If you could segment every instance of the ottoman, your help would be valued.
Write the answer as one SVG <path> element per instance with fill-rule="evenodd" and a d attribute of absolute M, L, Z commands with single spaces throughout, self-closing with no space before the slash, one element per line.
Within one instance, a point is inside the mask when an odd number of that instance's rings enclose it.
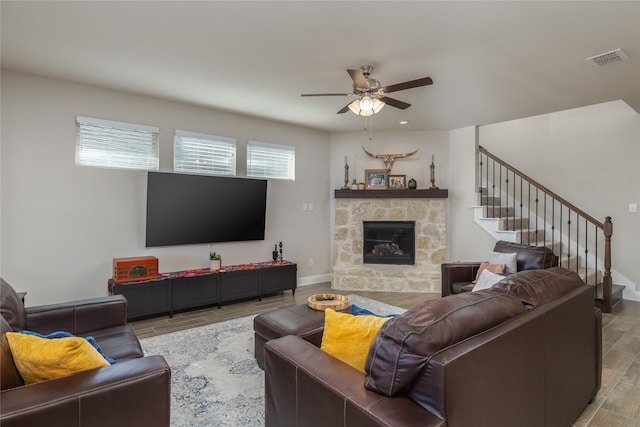
<path fill-rule="evenodd" d="M 271 312 L 260 314 L 254 318 L 254 355 L 260 368 L 264 370 L 264 344 L 269 340 L 289 335 L 296 335 L 310 342 L 320 348 L 324 323 L 324 311 L 313 310 L 305 304 L 300 304 L 279 309 Z M 350 312 L 350 307 L 339 311 L 346 312 Z"/>

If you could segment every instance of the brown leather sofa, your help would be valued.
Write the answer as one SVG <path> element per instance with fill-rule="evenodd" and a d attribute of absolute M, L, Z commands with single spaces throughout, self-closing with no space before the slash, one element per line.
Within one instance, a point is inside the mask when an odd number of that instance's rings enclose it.
<path fill-rule="evenodd" d="M 516 253 L 517 271 L 522 271 L 534 269 L 544 269 L 558 266 L 558 258 L 551 249 L 543 246 L 534 246 L 511 242 L 497 241 L 492 252 L 509 253 Z M 464 292 L 468 292 L 472 290 L 474 285 L 471 281 L 474 281 L 481 262 L 455 262 L 441 264 L 442 296 Z"/>
<path fill-rule="evenodd" d="M 369 352 L 366 375 L 324 352 L 301 337 L 291 335 L 268 341 L 265 345 L 265 427 L 441 426 L 458 427 L 569 426 L 595 397 L 600 386 L 601 370 L 601 314 L 593 305 L 593 289 L 582 282 L 575 272 L 560 268 L 529 270 L 510 275 L 491 289 L 454 295 L 423 303 L 384 324 Z"/>
<path fill-rule="evenodd" d="M 170 426 L 170 369 L 162 356 L 144 357 L 140 344 L 127 322 L 127 301 L 121 296 L 98 298 L 66 303 L 31 307 L 26 307 L 13 288 L 0 278 L 0 335 L 10 331 L 30 330 L 45 335 L 58 331 L 64 331 L 79 336 L 93 336 L 106 355 L 117 361 L 111 366 L 83 372 L 57 379 L 33 384 L 25 385 L 14 363 L 10 350 L 4 340 L 0 353 L 1 370 L 0 423 L 3 427 L 22 426 L 73 426 L 118 427 L 147 425 L 152 426 Z"/>

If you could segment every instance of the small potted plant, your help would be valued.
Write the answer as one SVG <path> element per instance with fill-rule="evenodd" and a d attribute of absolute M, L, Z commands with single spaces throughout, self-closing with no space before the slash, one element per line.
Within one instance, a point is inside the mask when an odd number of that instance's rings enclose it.
<path fill-rule="evenodd" d="M 210 269 L 213 270 L 219 270 L 221 267 L 221 255 L 216 253 L 215 250 L 214 252 L 210 252 Z"/>
<path fill-rule="evenodd" d="M 353 179 L 351 186 L 351 189 L 354 190 L 358 190 L 358 183 L 356 179 Z"/>
<path fill-rule="evenodd" d="M 365 183 L 361 182 L 359 183 L 358 184 L 358 190 L 365 190 Z"/>

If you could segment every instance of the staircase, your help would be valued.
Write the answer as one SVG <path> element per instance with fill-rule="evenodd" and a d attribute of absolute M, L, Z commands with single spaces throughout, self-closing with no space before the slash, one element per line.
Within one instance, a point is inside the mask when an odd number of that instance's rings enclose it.
<path fill-rule="evenodd" d="M 477 204 L 474 208 L 474 217 L 476 222 L 497 240 L 501 240 L 540 246 L 547 246 L 559 255 L 559 266 L 576 271 L 586 284 L 594 286 L 594 303 L 606 312 L 611 312 L 611 307 L 622 299 L 623 286 L 613 285 L 611 279 L 611 239 L 613 228 L 610 216 L 603 223 L 595 219 L 483 148 L 479 146 L 479 190 L 477 194 Z"/>

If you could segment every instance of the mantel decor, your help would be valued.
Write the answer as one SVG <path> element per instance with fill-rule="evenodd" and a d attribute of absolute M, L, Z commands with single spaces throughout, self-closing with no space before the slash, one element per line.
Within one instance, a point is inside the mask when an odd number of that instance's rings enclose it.
<path fill-rule="evenodd" d="M 388 187 L 389 174 L 387 170 L 381 169 L 366 169 L 365 172 L 365 180 L 366 190 L 386 190 Z"/>
<path fill-rule="evenodd" d="M 389 178 L 389 189 L 396 190 L 401 189 L 405 189 L 406 187 L 406 175 L 390 175 Z"/>
<path fill-rule="evenodd" d="M 336 189 L 334 195 L 335 199 L 342 198 L 448 198 L 448 189 L 430 189 L 401 189 L 390 191 L 368 190 L 363 190 L 359 191 Z"/>
<path fill-rule="evenodd" d="M 418 149 L 414 151 L 409 153 L 397 154 L 376 154 L 368 152 L 364 147 L 362 147 L 363 151 L 370 157 L 382 160 L 385 166 L 387 174 L 390 174 L 395 160 L 409 157 L 417 153 Z"/>
<path fill-rule="evenodd" d="M 435 164 L 434 155 L 432 155 L 432 160 L 430 166 L 430 176 L 431 188 L 434 189 L 438 189 L 438 186 L 435 185 Z"/>

